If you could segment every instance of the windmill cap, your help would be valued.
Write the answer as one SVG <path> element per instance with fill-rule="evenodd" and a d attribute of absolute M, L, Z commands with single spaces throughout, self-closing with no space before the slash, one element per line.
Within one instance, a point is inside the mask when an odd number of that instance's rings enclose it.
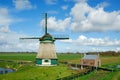
<path fill-rule="evenodd" d="M 54 41 L 54 38 L 51 36 L 53 35 L 51 35 L 48 33 L 46 34 L 40 38 L 40 41 Z"/>

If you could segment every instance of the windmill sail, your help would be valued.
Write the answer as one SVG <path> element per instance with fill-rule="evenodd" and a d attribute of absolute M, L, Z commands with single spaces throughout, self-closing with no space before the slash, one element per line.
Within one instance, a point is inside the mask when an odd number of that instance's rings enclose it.
<path fill-rule="evenodd" d="M 40 39 L 40 37 L 30 37 L 28 38 L 19 38 L 22 39 Z"/>
<path fill-rule="evenodd" d="M 67 35 L 53 35 L 54 39 L 57 40 L 69 39 L 69 36 Z"/>
<path fill-rule="evenodd" d="M 45 34 L 47 34 L 47 13 L 45 13 Z"/>

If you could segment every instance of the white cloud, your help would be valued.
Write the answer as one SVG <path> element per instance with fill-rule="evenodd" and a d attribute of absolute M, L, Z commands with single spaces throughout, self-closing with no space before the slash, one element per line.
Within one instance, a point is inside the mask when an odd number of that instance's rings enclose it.
<path fill-rule="evenodd" d="M 118 52 L 120 52 L 120 47 L 117 47 L 115 51 Z"/>
<path fill-rule="evenodd" d="M 112 40 L 112 41 L 108 39 L 110 38 L 103 38 L 105 39 L 99 38 L 87 38 L 86 36 L 82 35 L 81 35 L 75 40 L 71 40 L 73 39 L 63 41 L 61 42 L 76 44 L 74 45 L 87 46 L 99 46 L 97 47 L 104 46 L 110 46 L 108 47 L 113 46 L 120 46 L 120 40 Z"/>
<path fill-rule="evenodd" d="M 45 3 L 47 4 L 54 5 L 52 4 L 57 4 L 57 0 L 45 0 Z"/>
<path fill-rule="evenodd" d="M 36 51 L 37 53 L 38 45 L 38 41 L 36 42 L 37 41 L 27 42 L 22 41 L 18 38 L 23 37 L 25 37 L 25 35 L 21 34 L 11 31 L 10 31 L 6 33 L 4 32 L 0 32 L 0 52 L 5 52 L 18 51 Z"/>
<path fill-rule="evenodd" d="M 47 21 L 49 26 L 48 29 L 56 31 L 63 31 L 67 28 L 65 27 L 68 27 L 69 23 L 70 25 L 71 18 L 67 18 L 63 20 L 56 20 L 56 18 L 54 17 L 49 17 Z M 40 23 L 41 26 L 44 26 L 44 21 L 43 19 Z"/>
<path fill-rule="evenodd" d="M 9 27 L 13 21 L 13 19 L 9 17 L 9 12 L 7 8 L 0 8 L 0 52 L 3 51 L 4 53 L 4 51 L 8 52 L 13 51 L 37 51 L 38 47 L 37 49 L 38 45 L 38 42 L 33 41 L 29 43 L 23 42 L 25 43 L 21 43 L 19 39 L 20 37 L 24 37 L 26 35 L 21 34 L 11 31 Z"/>
<path fill-rule="evenodd" d="M 75 31 L 80 31 L 84 32 L 89 31 L 106 31 L 111 30 L 120 31 L 120 26 L 119 28 L 120 22 L 120 11 L 118 11 L 108 12 L 104 11 L 104 7 L 102 6 L 105 6 L 105 3 L 99 7 L 97 5 L 97 9 L 95 6 L 95 8 L 91 7 L 85 2 L 81 2 L 79 3 L 78 3 L 72 8 L 70 13 L 71 15 L 72 16 L 73 16 L 72 20 L 73 20 L 71 24 L 71 30 L 77 32 Z"/>
<path fill-rule="evenodd" d="M 8 26 L 0 26 L 0 32 L 10 32 L 10 30 Z"/>
<path fill-rule="evenodd" d="M 0 32 L 9 32 L 10 31 L 9 26 L 12 22 L 12 19 L 10 17 L 9 19 L 8 10 L 7 8 L 0 8 Z"/>
<path fill-rule="evenodd" d="M 68 5 L 67 5 L 60 7 L 64 10 L 67 10 L 68 9 Z"/>
<path fill-rule="evenodd" d="M 109 31 L 120 31 L 120 26 L 119 28 L 120 22 L 120 11 L 118 11 L 106 12 L 104 9 L 104 7 L 108 6 L 109 4 L 105 2 L 102 3 L 97 5 L 96 7 L 92 7 L 87 4 L 86 0 L 83 1 L 81 0 L 80 1 L 79 0 L 71 10 L 70 15 L 71 16 L 67 18 L 62 20 L 58 20 L 54 17 L 50 17 L 48 20 L 48 24 L 50 29 L 55 30 L 60 30 L 64 31 L 67 27 L 69 27 L 71 31 L 76 32 L 91 32 L 96 31 L 94 32 Z M 63 5 L 63 9 L 65 9 L 68 7 L 64 6 Z M 58 27 L 59 26 L 61 27 Z"/>
<path fill-rule="evenodd" d="M 13 0 L 13 2 L 15 6 L 16 9 L 19 10 L 31 9 L 35 7 L 33 6 L 32 5 L 29 0 Z"/>
<path fill-rule="evenodd" d="M 13 20 L 9 18 L 8 13 L 8 9 L 6 8 L 0 8 L 0 27 L 3 26 L 8 26 L 12 21 Z"/>
<path fill-rule="evenodd" d="M 104 8 L 105 7 L 109 6 L 110 4 L 106 2 L 104 2 L 102 3 L 97 5 L 97 8 L 102 7 Z"/>
<path fill-rule="evenodd" d="M 8 15 L 8 10 L 5 8 L 0 8 L 0 15 Z"/>

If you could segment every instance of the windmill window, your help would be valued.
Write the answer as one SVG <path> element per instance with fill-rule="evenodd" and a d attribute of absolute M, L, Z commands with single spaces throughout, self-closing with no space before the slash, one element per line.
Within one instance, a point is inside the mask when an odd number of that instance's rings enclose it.
<path fill-rule="evenodd" d="M 49 60 L 45 60 L 44 62 L 49 62 Z"/>

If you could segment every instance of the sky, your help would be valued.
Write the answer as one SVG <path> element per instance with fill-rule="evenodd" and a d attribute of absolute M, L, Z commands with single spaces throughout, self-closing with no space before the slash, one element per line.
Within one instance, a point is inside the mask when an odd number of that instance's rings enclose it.
<path fill-rule="evenodd" d="M 120 0 L 0 0 L 0 52 L 21 52 L 26 51 L 30 52 L 33 51 L 37 52 L 39 47 L 39 40 L 21 40 L 18 38 L 25 37 L 40 37 L 44 35 L 44 26 L 43 22 L 44 18 L 44 13 L 48 13 L 48 33 L 52 34 L 53 35 L 69 35 L 70 40 L 56 40 L 55 43 L 56 51 L 59 52 L 82 52 L 82 53 L 86 52 L 90 52 L 97 51 L 95 52 L 106 51 L 120 51 L 120 5 L 117 3 L 120 3 Z"/>

